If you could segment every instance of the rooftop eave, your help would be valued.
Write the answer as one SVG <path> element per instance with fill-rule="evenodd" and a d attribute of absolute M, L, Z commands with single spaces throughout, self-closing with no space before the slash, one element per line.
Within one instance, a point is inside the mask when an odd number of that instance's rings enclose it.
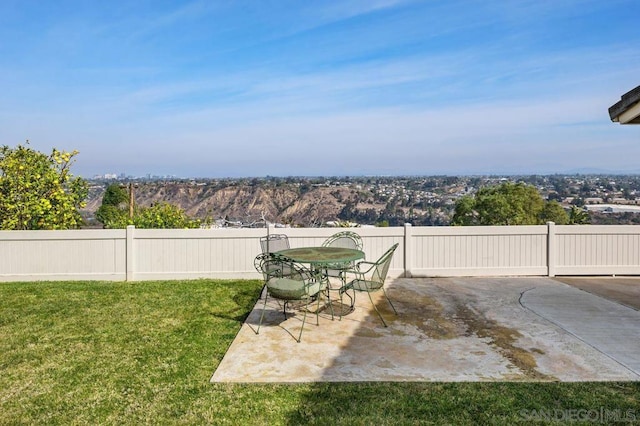
<path fill-rule="evenodd" d="M 639 86 L 621 96 L 621 100 L 609 108 L 609 113 L 610 117 L 613 122 L 618 122 L 621 124 L 640 124 L 640 86 Z"/>
<path fill-rule="evenodd" d="M 634 105 L 622 113 L 618 116 L 612 121 L 618 122 L 621 124 L 640 124 L 640 102 Z"/>

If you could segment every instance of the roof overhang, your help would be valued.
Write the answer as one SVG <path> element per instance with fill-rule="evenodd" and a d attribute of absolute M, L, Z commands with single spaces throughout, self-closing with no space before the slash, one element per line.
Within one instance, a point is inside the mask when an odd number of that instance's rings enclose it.
<path fill-rule="evenodd" d="M 609 113 L 610 117 L 613 122 L 618 122 L 621 124 L 640 124 L 640 85 L 625 94 L 621 96 L 621 100 L 609 108 Z"/>

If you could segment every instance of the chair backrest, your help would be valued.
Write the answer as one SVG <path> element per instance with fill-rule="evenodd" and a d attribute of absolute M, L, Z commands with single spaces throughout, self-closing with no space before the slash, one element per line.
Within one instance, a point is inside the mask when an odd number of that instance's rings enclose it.
<path fill-rule="evenodd" d="M 280 262 L 278 266 L 281 272 L 280 272 L 278 277 L 284 277 L 292 280 L 305 282 L 313 280 L 313 275 L 311 271 L 303 265 L 300 264 L 293 261 L 276 255 L 275 258 Z"/>
<path fill-rule="evenodd" d="M 388 273 L 391 261 L 394 253 L 399 244 L 397 243 L 390 248 L 375 262 L 376 266 L 373 268 L 371 280 L 383 285 Z"/>
<path fill-rule="evenodd" d="M 263 273 L 268 291 L 271 296 L 279 299 L 290 300 L 298 300 L 307 299 L 321 290 L 321 284 L 316 281 L 313 274 L 309 269 L 302 265 L 285 258 L 272 253 L 264 253 L 257 256 L 255 262 L 257 269 Z"/>
<path fill-rule="evenodd" d="M 260 238 L 260 241 L 262 253 L 273 253 L 282 250 L 289 249 L 290 247 L 289 243 L 288 236 L 284 234 L 272 234 Z"/>
<path fill-rule="evenodd" d="M 257 256 L 254 260 L 254 266 L 258 272 L 262 273 L 265 283 L 271 278 L 277 276 L 282 276 L 283 273 L 282 260 L 276 256 L 271 253 L 262 253 Z"/>
<path fill-rule="evenodd" d="M 335 247 L 350 248 L 354 249 L 361 250 L 363 246 L 361 237 L 357 233 L 350 231 L 343 231 L 333 235 L 324 241 L 322 244 L 323 247 Z"/>
<path fill-rule="evenodd" d="M 300 270 L 304 270 L 304 266 L 295 264 L 295 267 L 292 267 L 293 262 L 274 253 L 261 253 L 254 260 L 254 266 L 258 272 L 262 273 L 265 283 L 270 279 L 276 277 L 289 277 L 295 275 L 300 275 Z M 309 271 L 302 271 L 306 273 Z"/>

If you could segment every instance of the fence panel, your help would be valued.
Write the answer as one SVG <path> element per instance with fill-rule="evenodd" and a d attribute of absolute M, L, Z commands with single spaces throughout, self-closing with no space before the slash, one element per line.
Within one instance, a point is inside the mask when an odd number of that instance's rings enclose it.
<path fill-rule="evenodd" d="M 399 243 L 390 268 L 390 276 L 470 276 L 557 275 L 640 275 L 640 226 L 629 225 L 621 226 L 563 226 L 550 224 L 537 226 L 458 227 L 419 227 L 357 228 L 352 230 L 361 235 L 367 260 L 377 260 L 392 244 Z M 267 229 L 157 230 L 135 229 L 131 227 L 126 230 L 12 231 L 0 231 L 0 281 L 39 280 L 126 280 L 213 278 L 259 278 L 252 261 L 260 251 L 259 238 L 267 234 Z M 272 228 L 269 233 L 283 233 L 288 236 L 292 247 L 317 246 L 340 228 Z"/>
<path fill-rule="evenodd" d="M 258 274 L 254 267 L 253 260 L 260 251 L 259 238 L 267 232 L 263 229 L 257 229 L 165 230 L 136 229 L 134 235 L 134 280 L 163 279 L 220 278 L 259 278 Z"/>
<path fill-rule="evenodd" d="M 547 225 L 535 226 L 439 227 L 416 227 L 412 229 L 413 241 L 413 256 L 408 260 L 411 276 L 498 276 L 521 275 L 547 275 Z"/>
<path fill-rule="evenodd" d="M 67 230 L 63 231 L 0 231 L 0 281 L 67 280 L 122 280 L 126 278 L 125 249 L 126 230 Z"/>
<path fill-rule="evenodd" d="M 561 275 L 640 275 L 640 226 L 634 225 L 586 225 L 582 226 L 572 225 L 556 226 L 557 252 L 556 274 Z"/>

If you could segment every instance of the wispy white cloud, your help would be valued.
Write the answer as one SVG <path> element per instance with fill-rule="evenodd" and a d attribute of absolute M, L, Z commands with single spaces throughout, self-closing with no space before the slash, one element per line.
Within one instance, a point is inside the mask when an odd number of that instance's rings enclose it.
<path fill-rule="evenodd" d="M 42 23 L 43 33 L 21 42 L 17 28 L 0 29 L 0 36 L 15 43 L 0 59 L 0 121 L 8 142 L 27 139 L 46 150 L 52 145 L 82 151 L 78 167 L 84 170 L 193 174 L 233 174 L 458 173 L 478 171 L 558 171 L 607 163 L 609 168 L 627 168 L 638 153 L 637 135 L 610 123 L 605 109 L 637 83 L 640 55 L 635 46 L 639 40 L 627 15 L 640 8 L 633 1 L 617 0 L 613 8 L 593 0 L 561 2 L 484 2 L 360 1 L 354 0 L 316 3 L 195 1 L 154 7 L 117 1 L 101 10 L 78 10 L 38 17 L 39 10 L 28 10 Z M 299 159 L 308 156 L 325 160 L 308 163 Z"/>

